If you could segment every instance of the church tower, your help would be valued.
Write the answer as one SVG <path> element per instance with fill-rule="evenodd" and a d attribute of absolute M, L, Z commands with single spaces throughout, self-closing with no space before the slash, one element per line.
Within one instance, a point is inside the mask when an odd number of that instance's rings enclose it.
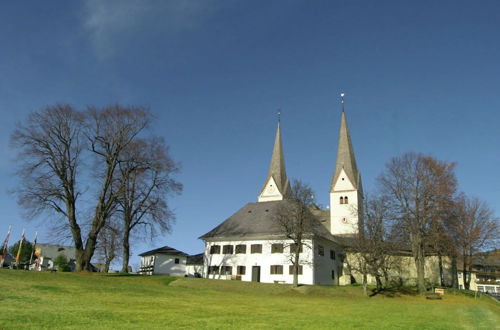
<path fill-rule="evenodd" d="M 272 157 L 270 165 L 268 175 L 258 197 L 258 201 L 261 202 L 283 200 L 290 193 L 290 185 L 286 174 L 285 165 L 281 140 L 280 125 L 279 120 L 278 123 Z"/>
<path fill-rule="evenodd" d="M 332 179 L 330 189 L 330 213 L 331 219 L 330 223 L 331 227 L 330 230 L 333 235 L 352 235 L 357 233 L 359 229 L 359 225 L 362 221 L 363 193 L 362 189 L 361 176 L 357 168 L 354 153 L 344 110 L 342 110 L 335 170 Z"/>

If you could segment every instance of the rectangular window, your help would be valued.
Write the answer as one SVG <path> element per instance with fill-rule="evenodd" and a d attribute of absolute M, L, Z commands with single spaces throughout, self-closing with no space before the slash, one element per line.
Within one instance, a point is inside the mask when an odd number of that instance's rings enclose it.
<path fill-rule="evenodd" d="M 251 251 L 252 255 L 254 253 L 262 253 L 262 244 L 252 244 L 251 247 Z"/>
<path fill-rule="evenodd" d="M 219 266 L 209 266 L 208 273 L 211 274 L 219 274 Z"/>
<path fill-rule="evenodd" d="M 330 259 L 335 260 L 336 256 L 335 255 L 335 251 L 334 250 L 330 250 Z"/>
<path fill-rule="evenodd" d="M 281 265 L 271 265 L 270 267 L 270 271 L 271 275 L 283 274 L 283 266 Z"/>
<path fill-rule="evenodd" d="M 319 256 L 324 256 L 324 247 L 320 245 L 318 245 L 318 252 Z"/>
<path fill-rule="evenodd" d="M 175 261 L 174 259 L 175 264 L 179 264 L 180 261 L 179 258 L 175 258 Z"/>
<path fill-rule="evenodd" d="M 246 267 L 244 266 L 237 266 L 237 275 L 245 275 Z"/>
<path fill-rule="evenodd" d="M 238 245 L 236 245 L 236 254 L 246 254 L 246 245 L 242 244 Z"/>
<path fill-rule="evenodd" d="M 294 265 L 290 265 L 289 268 L 289 274 L 292 275 L 294 274 Z M 298 268 L 298 275 L 302 275 L 303 270 L 303 266 L 301 265 L 299 265 Z"/>
<path fill-rule="evenodd" d="M 210 254 L 220 254 L 220 245 L 212 245 L 210 248 Z"/>
<path fill-rule="evenodd" d="M 290 245 L 290 253 L 296 253 L 297 249 L 297 244 L 294 243 Z M 300 244 L 300 248 L 298 252 L 301 253 L 303 252 L 303 246 L 304 245 Z"/>
<path fill-rule="evenodd" d="M 272 244 L 271 249 L 271 253 L 283 253 L 283 244 Z"/>
<path fill-rule="evenodd" d="M 232 275 L 232 266 L 221 266 L 221 274 L 224 275 Z"/>
<path fill-rule="evenodd" d="M 223 254 L 233 254 L 233 245 L 224 245 L 223 248 Z"/>
<path fill-rule="evenodd" d="M 333 270 L 332 269 L 331 274 L 332 280 L 335 280 L 335 271 Z"/>

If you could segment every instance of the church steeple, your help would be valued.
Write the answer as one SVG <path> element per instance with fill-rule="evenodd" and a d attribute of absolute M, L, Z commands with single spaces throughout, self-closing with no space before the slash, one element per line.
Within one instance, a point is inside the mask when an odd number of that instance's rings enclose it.
<path fill-rule="evenodd" d="M 347 122 L 346 115 L 343 108 L 344 102 L 342 92 L 342 110 L 335 170 L 332 179 L 330 189 L 330 218 L 331 233 L 334 235 L 354 235 L 358 232 L 363 220 L 363 194 L 360 174 L 357 167 Z"/>
<path fill-rule="evenodd" d="M 332 180 L 330 188 L 330 192 L 333 192 L 335 186 L 343 170 L 351 183 L 354 189 L 359 189 L 360 183 L 360 175 L 358 171 L 355 158 L 350 135 L 347 123 L 346 116 L 344 111 L 342 111 L 341 118 L 341 123 L 339 132 L 339 136 L 335 171 Z"/>
<path fill-rule="evenodd" d="M 281 200 L 287 196 L 290 190 L 290 185 L 286 173 L 281 138 L 280 123 L 278 120 L 278 123 L 274 145 L 271 161 L 268 174 L 264 184 L 258 197 L 258 202 Z"/>

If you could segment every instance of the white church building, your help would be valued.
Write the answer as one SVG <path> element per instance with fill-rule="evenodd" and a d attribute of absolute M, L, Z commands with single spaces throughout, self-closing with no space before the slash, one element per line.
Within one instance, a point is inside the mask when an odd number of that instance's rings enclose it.
<path fill-rule="evenodd" d="M 282 228 L 276 221 L 276 211 L 285 203 L 289 203 L 287 197 L 291 188 L 286 174 L 279 122 L 278 124 L 269 171 L 256 202 L 248 203 L 218 226 L 199 238 L 205 241 L 204 262 L 204 277 L 215 279 L 232 279 L 270 283 L 293 283 L 293 269 L 291 256 L 295 247 L 292 241 L 285 239 Z M 357 233 L 358 222 L 360 218 L 363 195 L 360 173 L 357 168 L 345 113 L 342 110 L 336 163 L 330 190 L 330 210 L 312 210 L 316 217 L 311 230 L 307 233 L 300 255 L 299 284 L 313 284 L 334 285 L 350 283 L 350 276 L 343 274 L 343 249 L 337 238 L 349 236 Z"/>

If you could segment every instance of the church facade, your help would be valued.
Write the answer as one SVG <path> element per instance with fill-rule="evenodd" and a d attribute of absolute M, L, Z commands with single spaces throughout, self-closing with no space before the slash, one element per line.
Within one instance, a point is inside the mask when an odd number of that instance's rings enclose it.
<path fill-rule="evenodd" d="M 348 262 L 357 256 L 349 246 L 349 242 L 357 234 L 362 220 L 363 192 L 361 176 L 357 166 L 345 112 L 341 114 L 336 162 L 330 186 L 330 201 L 329 210 L 311 209 L 314 216 L 313 227 L 305 234 L 302 246 L 298 247 L 294 245 L 292 240 L 286 238 L 282 228 L 276 219 L 281 207 L 286 206 L 291 189 L 286 172 L 279 122 L 277 129 L 269 170 L 256 202 L 248 203 L 212 230 L 200 237 L 205 242 L 204 257 L 204 276 L 213 279 L 230 279 L 270 283 L 293 283 L 293 269 L 292 257 L 296 249 L 300 249 L 300 262 L 298 279 L 300 284 L 343 285 L 361 281 L 361 275 L 351 270 Z M 391 274 L 406 284 L 411 284 L 416 277 L 416 269 L 409 251 L 395 251 L 394 258 L 398 259 L 402 267 Z M 439 270 L 434 259 L 427 258 L 426 275 L 430 282 L 439 282 Z M 369 277 L 369 282 L 374 283 L 374 279 Z"/>
<path fill-rule="evenodd" d="M 357 168 L 345 114 L 342 111 L 336 164 L 330 191 L 330 210 L 311 210 L 315 215 L 315 225 L 306 235 L 301 247 L 296 247 L 291 240 L 285 238 L 282 229 L 276 220 L 276 214 L 281 206 L 285 204 L 291 188 L 286 172 L 279 122 L 277 129 L 269 170 L 256 202 L 247 204 L 212 230 L 200 237 L 205 241 L 204 261 L 206 277 L 216 279 L 233 279 L 271 283 L 292 283 L 294 270 L 291 258 L 297 248 L 301 249 L 300 255 L 299 280 L 300 284 L 343 284 L 343 262 L 344 258 L 342 245 L 337 242 L 334 235 L 351 235 L 357 232 L 357 225 L 360 220 L 358 203 L 362 201 L 361 177 Z"/>

